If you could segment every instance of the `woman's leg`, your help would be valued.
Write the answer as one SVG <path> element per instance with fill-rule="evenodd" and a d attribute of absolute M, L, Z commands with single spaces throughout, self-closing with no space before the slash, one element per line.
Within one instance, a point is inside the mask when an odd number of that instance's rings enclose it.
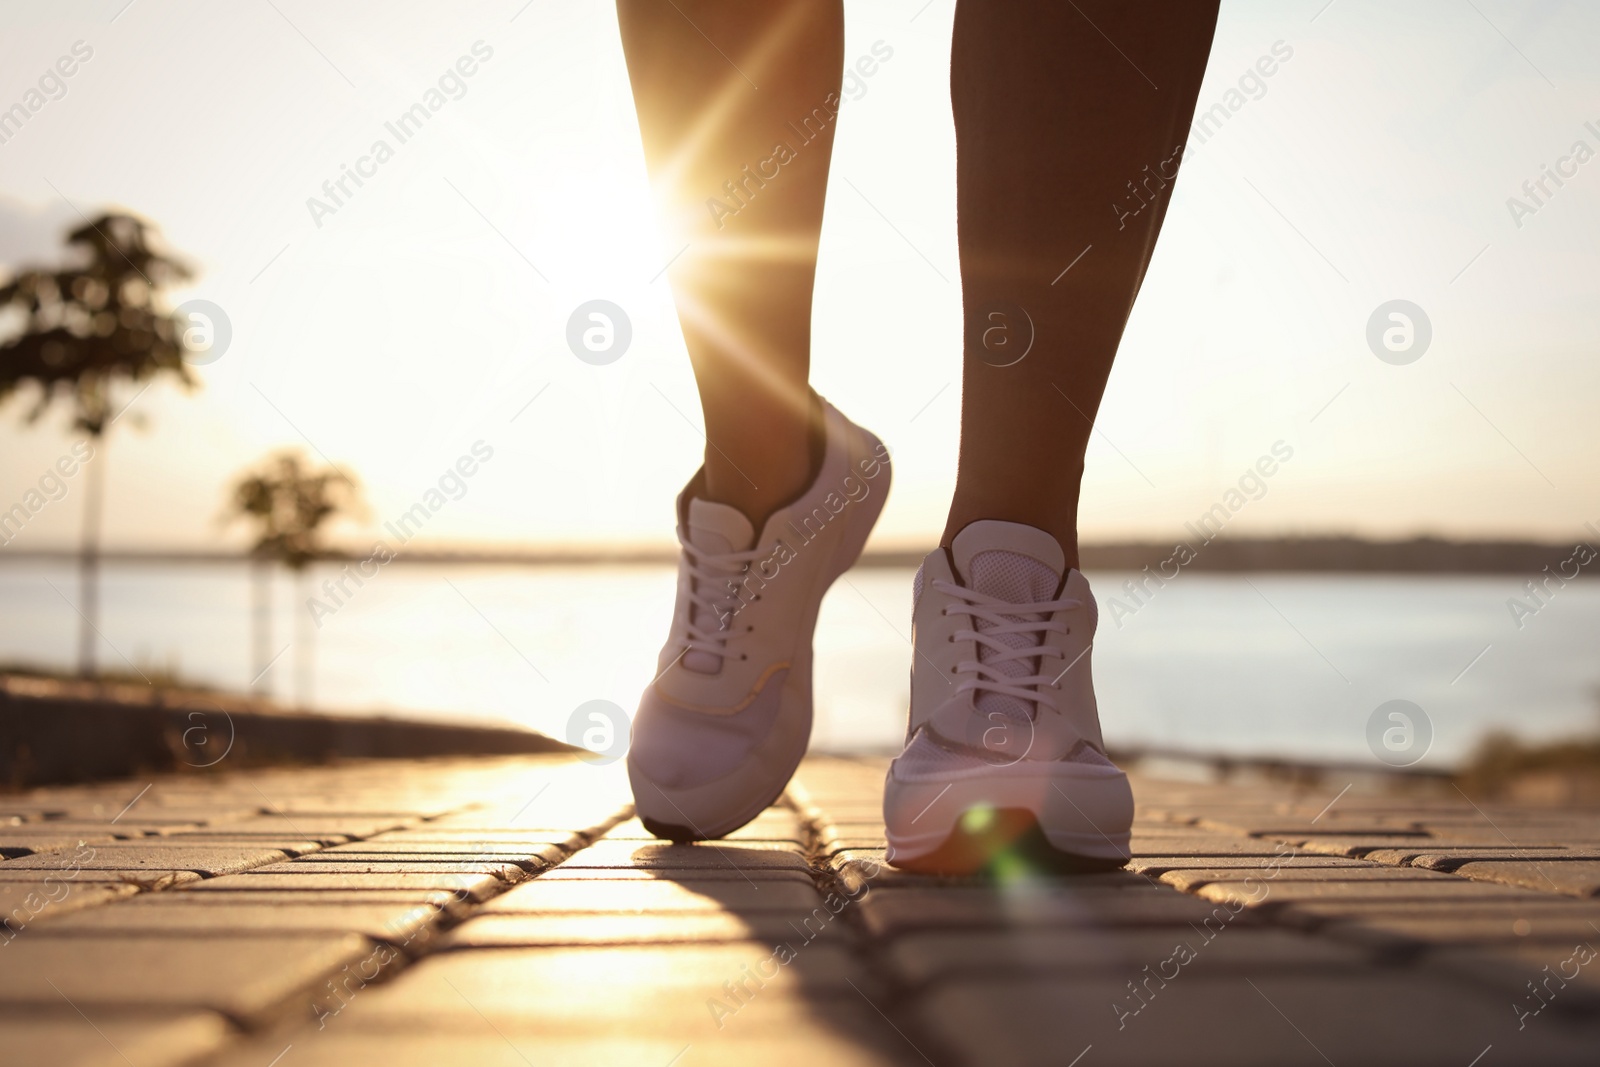
<path fill-rule="evenodd" d="M 619 18 L 649 167 L 677 257 L 668 271 L 702 400 L 708 437 L 703 471 L 682 497 L 678 591 L 671 628 L 632 724 L 628 770 L 638 818 L 653 834 L 676 841 L 718 838 L 747 823 L 781 796 L 808 743 L 812 721 L 811 637 L 823 593 L 857 557 L 889 490 L 889 463 L 876 438 L 812 396 L 808 384 L 812 288 L 842 73 L 843 18 L 840 0 L 619 0 Z"/>
<path fill-rule="evenodd" d="M 1215 2 L 1127 3 L 1116 0 L 1039 0 L 1030 3 L 959 0 L 955 18 L 951 87 L 958 148 L 958 221 L 966 329 L 959 479 L 942 544 L 975 519 L 1001 519 L 1042 528 L 1060 542 L 1070 568 L 1077 566 L 1077 509 L 1085 448 L 1114 357 L 1158 235 L 1208 57 L 1217 11 Z M 1031 335 L 1032 349 L 1016 360 Z"/>
<path fill-rule="evenodd" d="M 702 402 L 708 441 L 701 498 L 739 508 L 759 530 L 765 517 L 810 484 L 816 441 L 808 382 L 813 282 L 843 63 L 843 13 L 841 0 L 618 0 L 618 17 L 649 170 L 673 251 L 686 247 L 668 270 Z"/>
<path fill-rule="evenodd" d="M 958 0 L 952 55 L 952 94 L 957 136 L 958 218 L 966 327 L 960 470 L 943 546 L 925 558 L 914 599 L 908 747 L 891 765 L 885 789 L 887 859 L 899 868 L 966 875 L 1010 857 L 999 871 L 1039 862 L 1066 870 L 1105 870 L 1127 862 L 1134 809 L 1132 789 L 1105 754 L 1089 662 L 1096 628 L 1093 595 L 1078 566 L 1076 515 L 1085 448 L 1116 349 L 1151 255 L 1209 51 L 1217 4 L 1205 2 L 1124 4 L 1113 0 Z"/>

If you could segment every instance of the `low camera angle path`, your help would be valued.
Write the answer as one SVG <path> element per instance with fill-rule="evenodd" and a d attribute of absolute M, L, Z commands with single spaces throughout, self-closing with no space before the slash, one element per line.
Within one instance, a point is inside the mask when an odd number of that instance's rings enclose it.
<path fill-rule="evenodd" d="M 1600 1038 L 1600 820 L 1592 810 L 1482 803 L 1446 785 L 1422 794 L 1324 777 L 1317 784 L 1193 782 L 1134 776 L 1138 815 L 1127 869 L 1091 875 L 1053 874 L 1019 850 L 982 879 L 940 879 L 898 872 L 883 862 L 882 759 L 810 758 L 779 803 L 724 841 L 675 846 L 653 839 L 634 818 L 622 768 L 563 755 L 348 762 L 332 766 L 175 775 L 0 795 L 0 1057 L 8 1064 L 258 1067 L 330 1065 L 718 1064 L 1149 1065 L 1593 1064 Z"/>

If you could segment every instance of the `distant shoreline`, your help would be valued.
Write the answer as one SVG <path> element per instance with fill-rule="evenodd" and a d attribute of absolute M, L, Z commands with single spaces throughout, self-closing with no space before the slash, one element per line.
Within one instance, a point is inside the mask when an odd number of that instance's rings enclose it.
<path fill-rule="evenodd" d="M 1562 566 L 1579 542 L 1493 541 L 1457 541 L 1428 537 L 1383 541 L 1346 537 L 1258 538 L 1225 537 L 1197 546 L 1190 543 L 1193 558 L 1182 566 L 1185 571 L 1221 573 L 1256 572 L 1303 572 L 1397 574 L 1511 574 L 1532 576 Z M 672 564 L 677 551 L 668 545 L 629 548 L 416 548 L 397 551 L 394 563 L 550 567 Z M 1081 553 L 1085 570 L 1138 571 L 1148 566 L 1154 571 L 1171 558 L 1179 542 L 1127 541 L 1083 544 Z M 102 562 L 157 565 L 249 562 L 246 552 L 144 549 L 107 549 L 100 554 Z M 869 568 L 908 568 L 921 563 L 922 549 L 867 550 L 858 565 Z M 70 561 L 78 557 L 72 549 L 0 550 L 0 558 Z M 319 560 L 338 564 L 365 558 L 365 550 L 336 549 Z"/>

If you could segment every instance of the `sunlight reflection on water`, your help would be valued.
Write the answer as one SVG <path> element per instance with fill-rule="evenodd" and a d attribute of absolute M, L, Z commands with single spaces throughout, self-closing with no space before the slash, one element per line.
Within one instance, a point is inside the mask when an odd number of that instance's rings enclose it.
<path fill-rule="evenodd" d="M 1539 738 L 1594 731 L 1600 682 L 1600 587 L 1572 584 L 1519 632 L 1505 603 L 1520 590 L 1515 576 L 1413 578 L 1335 575 L 1183 575 L 1131 614 L 1112 620 L 1111 597 L 1134 606 L 1121 588 L 1126 574 L 1091 574 L 1103 612 L 1094 665 L 1107 741 L 1196 750 L 1367 760 L 1366 721 L 1375 707 L 1395 697 L 1417 702 L 1432 718 L 1436 742 L 1424 766 L 1457 760 L 1494 726 Z M 672 569 L 655 565 L 550 568 L 399 563 L 385 568 L 315 630 L 314 700 L 327 710 L 511 720 L 562 737 L 572 710 L 589 699 L 608 699 L 631 711 L 654 669 L 675 586 Z M 237 563 L 112 564 L 104 567 L 104 665 L 174 666 L 186 677 L 229 689 L 243 689 L 251 672 L 248 571 Z M 818 621 L 815 747 L 834 751 L 891 751 L 903 737 L 910 630 L 910 570 L 857 569 L 831 591 Z M 0 661 L 67 667 L 75 644 L 76 615 L 59 593 L 74 597 L 77 579 L 69 562 L 0 559 Z M 276 582 L 274 653 L 290 643 L 294 585 L 284 576 Z M 291 648 L 267 676 L 275 696 L 290 697 L 296 651 Z M 313 593 L 336 569 L 317 566 L 308 577 Z"/>

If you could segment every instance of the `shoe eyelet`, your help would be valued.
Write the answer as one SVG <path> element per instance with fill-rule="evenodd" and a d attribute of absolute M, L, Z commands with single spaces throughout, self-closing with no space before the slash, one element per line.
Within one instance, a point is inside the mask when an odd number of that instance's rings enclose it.
<path fill-rule="evenodd" d="M 748 654 L 741 654 L 739 658 L 742 662 L 748 659 Z"/>

